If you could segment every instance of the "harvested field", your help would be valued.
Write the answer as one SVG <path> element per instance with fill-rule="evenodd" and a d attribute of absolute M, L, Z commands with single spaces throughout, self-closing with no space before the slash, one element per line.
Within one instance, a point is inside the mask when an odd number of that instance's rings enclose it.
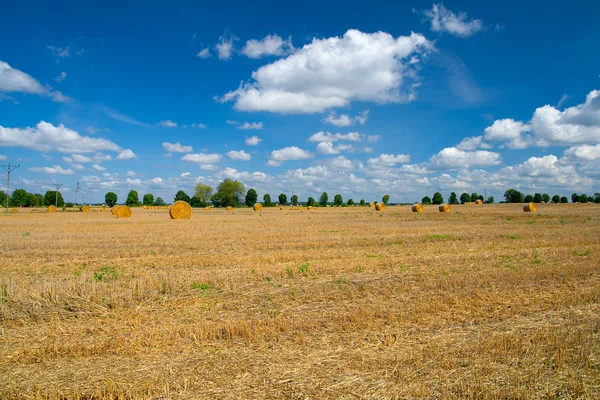
<path fill-rule="evenodd" d="M 0 399 L 223 398 L 379 399 L 384 398 L 600 398 L 600 205 L 539 204 L 535 213 L 523 213 L 522 204 L 453 206 L 450 213 L 439 213 L 439 206 L 425 206 L 422 213 L 413 213 L 410 206 L 389 206 L 379 213 L 370 207 L 320 208 L 315 212 L 264 208 L 260 214 L 250 209 L 193 213 L 190 220 L 174 221 L 164 211 L 133 208 L 131 218 L 118 219 L 107 213 L 48 213 L 44 208 L 0 216 Z"/>

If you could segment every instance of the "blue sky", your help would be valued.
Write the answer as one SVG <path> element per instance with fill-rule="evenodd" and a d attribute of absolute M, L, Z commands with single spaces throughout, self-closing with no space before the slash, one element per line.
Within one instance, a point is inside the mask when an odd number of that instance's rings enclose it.
<path fill-rule="evenodd" d="M 131 2 L 107 2 L 94 6 L 80 2 L 22 2 L 3 4 L 0 19 L 0 162 L 21 164 L 12 177 L 12 186 L 42 193 L 58 181 L 68 202 L 80 181 L 86 202 L 102 202 L 107 191 L 115 191 L 122 201 L 130 189 L 171 200 L 179 188 L 191 194 L 198 181 L 215 186 L 224 178 L 238 179 L 261 194 L 297 193 L 302 200 L 325 191 L 350 199 L 377 199 L 389 192 L 392 201 L 413 201 L 436 192 L 486 192 L 500 199 L 507 188 L 566 195 L 575 191 L 590 194 L 599 191 L 600 147 L 600 4 L 576 1 L 557 8 L 546 2 L 461 2 L 306 2 L 285 6 L 278 2 L 212 4 Z"/>

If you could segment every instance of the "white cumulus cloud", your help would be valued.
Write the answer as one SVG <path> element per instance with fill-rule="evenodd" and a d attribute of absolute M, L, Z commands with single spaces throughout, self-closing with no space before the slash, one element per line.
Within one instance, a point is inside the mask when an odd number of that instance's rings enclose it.
<path fill-rule="evenodd" d="M 431 10 L 422 11 L 425 16 L 431 23 L 431 30 L 435 32 L 445 32 L 456 36 L 465 38 L 472 36 L 483 29 L 483 22 L 477 19 L 469 21 L 467 19 L 467 14 L 464 12 L 459 12 L 458 15 L 448 9 L 441 3 L 439 4 L 434 4 Z"/>
<path fill-rule="evenodd" d="M 565 150 L 564 155 L 568 158 L 573 160 L 584 161 L 594 161 L 600 159 L 600 144 L 592 146 L 593 145 L 581 145 L 570 147 L 569 149 Z"/>
<path fill-rule="evenodd" d="M 302 160 L 311 159 L 313 156 L 311 153 L 296 146 L 291 146 L 280 149 L 271 152 L 270 159 L 276 161 Z"/>
<path fill-rule="evenodd" d="M 243 150 L 237 151 L 232 150 L 226 153 L 228 157 L 234 160 L 244 161 L 248 161 L 251 160 L 251 155 Z"/>
<path fill-rule="evenodd" d="M 173 128 L 177 127 L 178 125 L 177 123 L 170 120 L 159 121 L 158 125 L 162 127 Z"/>
<path fill-rule="evenodd" d="M 283 40 L 280 36 L 274 34 L 265 36 L 261 41 L 253 39 L 247 41 L 241 53 L 251 58 L 257 59 L 266 56 L 273 56 L 271 55 L 282 56 L 293 52 L 294 48 L 290 36 L 287 40 Z"/>
<path fill-rule="evenodd" d="M 314 142 L 332 142 L 343 141 L 343 140 L 347 141 L 358 142 L 362 141 L 365 135 L 355 132 L 345 133 L 347 134 L 337 133 L 333 134 L 329 132 L 320 131 L 310 136 L 308 140 Z"/>
<path fill-rule="evenodd" d="M 209 48 L 205 48 L 198 52 L 197 55 L 198 57 L 204 59 L 211 57 L 211 54 Z"/>
<path fill-rule="evenodd" d="M 39 167 L 29 168 L 29 171 L 34 172 L 40 172 L 45 173 L 51 175 L 72 175 L 76 172 L 71 169 L 64 169 L 60 166 L 59 165 L 55 165 L 52 167 Z"/>
<path fill-rule="evenodd" d="M 208 165 L 221 162 L 222 157 L 220 154 L 212 153 L 214 154 L 197 153 L 193 154 L 187 154 L 181 158 L 184 161 Z"/>
<path fill-rule="evenodd" d="M 106 171 L 106 168 L 103 167 L 97 164 L 93 164 L 92 166 L 92 170 L 93 169 L 97 171 Z"/>
<path fill-rule="evenodd" d="M 164 142 L 163 141 L 162 146 L 164 150 L 170 153 L 189 153 L 193 151 L 193 147 L 191 146 L 186 146 L 182 145 L 178 142 L 174 143 Z"/>
<path fill-rule="evenodd" d="M 0 60 L 0 92 L 8 92 L 6 93 L 17 92 L 30 94 L 34 94 L 47 97 L 56 102 L 68 102 L 72 100 L 71 98 L 62 94 L 61 92 L 52 90 L 49 86 L 43 86 L 35 79 L 26 73 L 12 67 L 7 63 Z"/>
<path fill-rule="evenodd" d="M 116 159 L 119 160 L 126 160 L 133 159 L 137 158 L 137 156 L 132 150 L 128 149 L 122 151 L 117 155 Z"/>
<path fill-rule="evenodd" d="M 219 42 L 215 46 L 218 56 L 219 60 L 228 60 L 231 58 L 234 47 L 233 42 L 238 39 L 234 36 L 226 33 L 219 38 Z"/>
<path fill-rule="evenodd" d="M 406 163 L 410 161 L 410 156 L 405 154 L 399 154 L 395 155 L 391 154 L 382 154 L 375 158 L 371 158 L 367 160 L 368 165 L 372 168 L 378 168 L 395 166 L 397 164 L 401 164 Z"/>
<path fill-rule="evenodd" d="M 450 148 L 446 148 L 430 158 L 430 166 L 434 168 L 463 169 L 467 169 L 471 167 L 478 167 L 499 165 L 502 160 L 498 153 L 480 150 L 478 151 L 464 151 L 451 146 Z"/>
<path fill-rule="evenodd" d="M 250 122 L 245 122 L 245 123 L 237 127 L 239 128 L 236 129 L 247 130 L 259 130 L 263 129 L 263 122 L 254 122 L 248 123 Z"/>
<path fill-rule="evenodd" d="M 249 138 L 246 138 L 245 140 L 245 144 L 248 146 L 256 146 L 263 140 L 257 136 L 253 136 Z"/>

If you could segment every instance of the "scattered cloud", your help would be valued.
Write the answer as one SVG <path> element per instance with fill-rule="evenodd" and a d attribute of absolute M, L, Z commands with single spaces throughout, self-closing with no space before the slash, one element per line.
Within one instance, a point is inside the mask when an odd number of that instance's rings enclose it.
<path fill-rule="evenodd" d="M 149 126 L 133 117 L 128 115 L 109 108 L 105 106 L 102 110 L 107 116 L 117 121 L 132 125 L 145 126 Z"/>
<path fill-rule="evenodd" d="M 195 124 L 193 123 L 191 124 L 192 128 L 197 128 L 202 129 L 206 128 L 206 125 L 202 123 Z"/>
<path fill-rule="evenodd" d="M 295 50 L 290 36 L 287 40 L 283 40 L 280 36 L 274 34 L 265 36 L 261 41 L 253 39 L 247 41 L 244 47 L 240 52 L 250 58 L 257 59 L 267 56 L 281 56 L 289 54 Z"/>
<path fill-rule="evenodd" d="M 132 150 L 128 149 L 121 151 L 116 158 L 118 160 L 126 160 L 133 159 L 137 158 L 137 156 Z"/>
<path fill-rule="evenodd" d="M 467 137 L 462 140 L 459 144 L 455 146 L 458 150 L 471 151 L 475 150 L 478 148 L 489 149 L 492 147 L 490 144 L 483 142 L 483 136 L 477 136 L 473 137 Z"/>
<path fill-rule="evenodd" d="M 402 164 L 410 162 L 410 156 L 405 154 L 399 154 L 395 155 L 391 154 L 382 154 L 375 158 L 371 158 L 367 160 L 369 167 L 377 169 L 379 168 L 383 168 L 395 166 L 397 164 Z"/>
<path fill-rule="evenodd" d="M 205 59 L 211 57 L 211 54 L 209 48 L 204 48 L 199 52 L 197 53 L 197 57 L 202 58 L 200 59 Z"/>
<path fill-rule="evenodd" d="M 101 166 L 102 165 L 97 164 L 93 164 L 92 166 L 92 170 L 93 169 L 97 171 L 106 171 L 106 168 Z"/>
<path fill-rule="evenodd" d="M 281 149 L 272 151 L 270 157 L 271 160 L 277 161 L 302 160 L 309 159 L 315 157 L 311 153 L 300 148 L 296 146 L 286 147 Z"/>
<path fill-rule="evenodd" d="M 564 94 L 559 100 L 556 105 L 556 108 L 561 108 L 564 103 L 573 96 L 567 95 L 569 94 Z"/>
<path fill-rule="evenodd" d="M 233 160 L 243 161 L 247 161 L 251 160 L 251 155 L 243 150 L 237 151 L 233 151 L 233 150 L 226 153 L 228 157 L 232 159 Z"/>
<path fill-rule="evenodd" d="M 421 56 L 429 52 L 434 46 L 422 35 L 414 33 L 396 38 L 386 32 L 364 33 L 358 30 L 348 30 L 342 37 L 314 38 L 312 42 L 285 58 L 261 67 L 252 74 L 252 82 L 242 83 L 239 88 L 224 95 L 218 100 L 222 102 L 235 101 L 234 109 L 245 111 L 266 111 L 284 114 L 322 112 L 330 108 L 343 107 L 354 101 L 367 101 L 381 103 L 395 103 L 413 101 L 416 97 L 415 89 L 420 84 L 416 72 Z"/>
<path fill-rule="evenodd" d="M 164 142 L 163 141 L 162 146 L 164 150 L 170 153 L 190 153 L 194 150 L 192 146 L 186 146 L 182 145 L 178 142 L 174 143 Z"/>
<path fill-rule="evenodd" d="M 32 172 L 40 172 L 45 173 L 51 175 L 72 175 L 76 172 L 71 169 L 64 169 L 60 166 L 59 165 L 55 165 L 52 167 L 39 167 L 29 168 L 28 170 Z"/>
<path fill-rule="evenodd" d="M 356 122 L 362 125 L 366 123 L 369 114 L 369 110 L 367 109 L 357 115 L 353 118 L 347 114 L 342 114 L 338 116 L 336 112 L 332 111 L 327 117 L 322 120 L 322 122 L 331 124 L 338 127 L 347 127 L 352 125 Z"/>
<path fill-rule="evenodd" d="M 502 160 L 498 153 L 480 150 L 481 151 L 464 151 L 454 147 L 444 149 L 437 154 L 431 157 L 429 164 L 432 168 L 465 169 L 473 167 L 495 166 L 500 164 Z"/>
<path fill-rule="evenodd" d="M 73 154 L 71 158 L 74 161 L 72 162 L 83 163 L 91 163 L 92 161 L 92 159 L 90 157 L 81 155 L 79 154 Z M 65 158 L 64 156 L 63 159 Z"/>
<path fill-rule="evenodd" d="M 126 175 L 127 176 L 129 177 L 136 176 L 136 173 L 133 171 L 128 171 Z"/>
<path fill-rule="evenodd" d="M 228 60 L 231 58 L 234 48 L 233 42 L 238 39 L 234 36 L 227 32 L 219 38 L 219 42 L 214 46 L 217 51 L 218 57 L 221 60 Z"/>
<path fill-rule="evenodd" d="M 59 83 L 66 79 L 67 75 L 67 73 L 63 71 L 64 72 L 61 72 L 59 76 L 55 78 L 55 81 Z"/>
<path fill-rule="evenodd" d="M 214 154 L 196 153 L 194 154 L 187 154 L 181 158 L 184 161 L 196 163 L 201 164 L 213 164 L 221 162 L 222 157 L 220 154 L 212 153 Z"/>
<path fill-rule="evenodd" d="M 249 138 L 246 138 L 245 140 L 245 144 L 248 146 L 256 146 L 263 140 L 257 136 L 253 136 Z"/>
<path fill-rule="evenodd" d="M 70 57 L 69 47 L 46 46 L 48 50 L 50 50 L 53 56 L 62 58 L 66 58 Z"/>
<path fill-rule="evenodd" d="M 320 131 L 310 136 L 308 140 L 314 142 L 336 142 L 342 140 L 357 142 L 361 142 L 366 135 L 356 132 L 352 132 L 344 134 L 338 133 L 333 134 L 329 132 Z"/>
<path fill-rule="evenodd" d="M 5 92 L 10 93 L 15 92 L 38 95 L 50 98 L 53 102 L 64 102 L 62 103 L 73 101 L 70 97 L 64 95 L 60 92 L 54 90 L 50 87 L 41 85 L 38 81 L 29 75 L 17 69 L 12 68 L 9 64 L 0 60 L 0 92 Z"/>
<path fill-rule="evenodd" d="M 237 127 L 239 128 L 236 129 L 249 130 L 259 130 L 263 129 L 263 122 L 254 122 L 248 123 L 250 122 L 245 122 L 245 123 Z"/>
<path fill-rule="evenodd" d="M 595 145 L 580 145 L 571 147 L 564 151 L 564 155 L 569 159 L 580 161 L 591 161 L 600 160 L 600 144 Z"/>
<path fill-rule="evenodd" d="M 478 19 L 468 21 L 466 12 L 459 12 L 458 15 L 448 9 L 441 3 L 439 4 L 434 4 L 431 10 L 426 10 L 422 12 L 426 19 L 430 21 L 432 31 L 440 33 L 449 33 L 455 36 L 465 38 L 472 36 L 483 29 L 484 29 L 483 22 Z"/>
<path fill-rule="evenodd" d="M 239 122 L 232 120 L 226 120 L 226 124 L 231 125 L 238 125 L 239 123 Z"/>
<path fill-rule="evenodd" d="M 174 128 L 178 126 L 178 124 L 177 123 L 170 120 L 163 120 L 165 121 L 160 121 L 158 124 L 159 126 L 169 128 Z"/>

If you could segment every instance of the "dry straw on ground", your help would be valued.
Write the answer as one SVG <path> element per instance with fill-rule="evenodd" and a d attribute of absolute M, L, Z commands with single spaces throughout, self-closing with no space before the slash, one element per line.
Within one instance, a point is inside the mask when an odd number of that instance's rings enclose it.
<path fill-rule="evenodd" d="M 169 214 L 172 219 L 189 219 L 192 213 L 192 209 L 188 203 L 184 201 L 177 201 L 170 206 Z"/>
<path fill-rule="evenodd" d="M 414 204 L 412 207 L 412 212 L 419 212 L 419 213 L 423 211 L 423 205 L 421 204 Z"/>
<path fill-rule="evenodd" d="M 116 209 L 116 213 L 115 215 L 119 218 L 130 218 L 132 214 L 132 212 L 129 206 L 123 205 L 121 206 L 120 206 Z"/>
<path fill-rule="evenodd" d="M 54 205 L 50 205 L 49 207 L 48 205 L 47 212 L 52 213 L 58 212 L 57 211 L 57 210 L 55 206 Z"/>
<path fill-rule="evenodd" d="M 106 207 L 102 206 L 104 207 L 101 207 L 100 211 L 102 212 L 106 212 Z"/>
<path fill-rule="evenodd" d="M 120 206 L 116 205 L 112 207 L 111 210 L 112 215 L 116 216 L 117 215 L 117 211 L 119 207 Z"/>
<path fill-rule="evenodd" d="M 378 211 L 383 211 L 385 208 L 385 204 L 383 203 L 378 203 L 375 205 L 375 209 Z"/>
<path fill-rule="evenodd" d="M 532 202 L 529 203 L 524 205 L 523 207 L 523 211 L 528 212 L 535 212 L 537 207 L 536 208 L 536 204 Z"/>
<path fill-rule="evenodd" d="M 263 208 L 262 204 L 259 203 L 255 203 L 253 207 L 254 211 L 261 211 Z"/>
<path fill-rule="evenodd" d="M 14 208 L 9 211 L 12 213 L 18 213 L 18 209 Z"/>
<path fill-rule="evenodd" d="M 443 204 L 439 206 L 439 211 L 442 212 L 450 212 L 451 210 L 451 206 L 448 204 Z"/>

